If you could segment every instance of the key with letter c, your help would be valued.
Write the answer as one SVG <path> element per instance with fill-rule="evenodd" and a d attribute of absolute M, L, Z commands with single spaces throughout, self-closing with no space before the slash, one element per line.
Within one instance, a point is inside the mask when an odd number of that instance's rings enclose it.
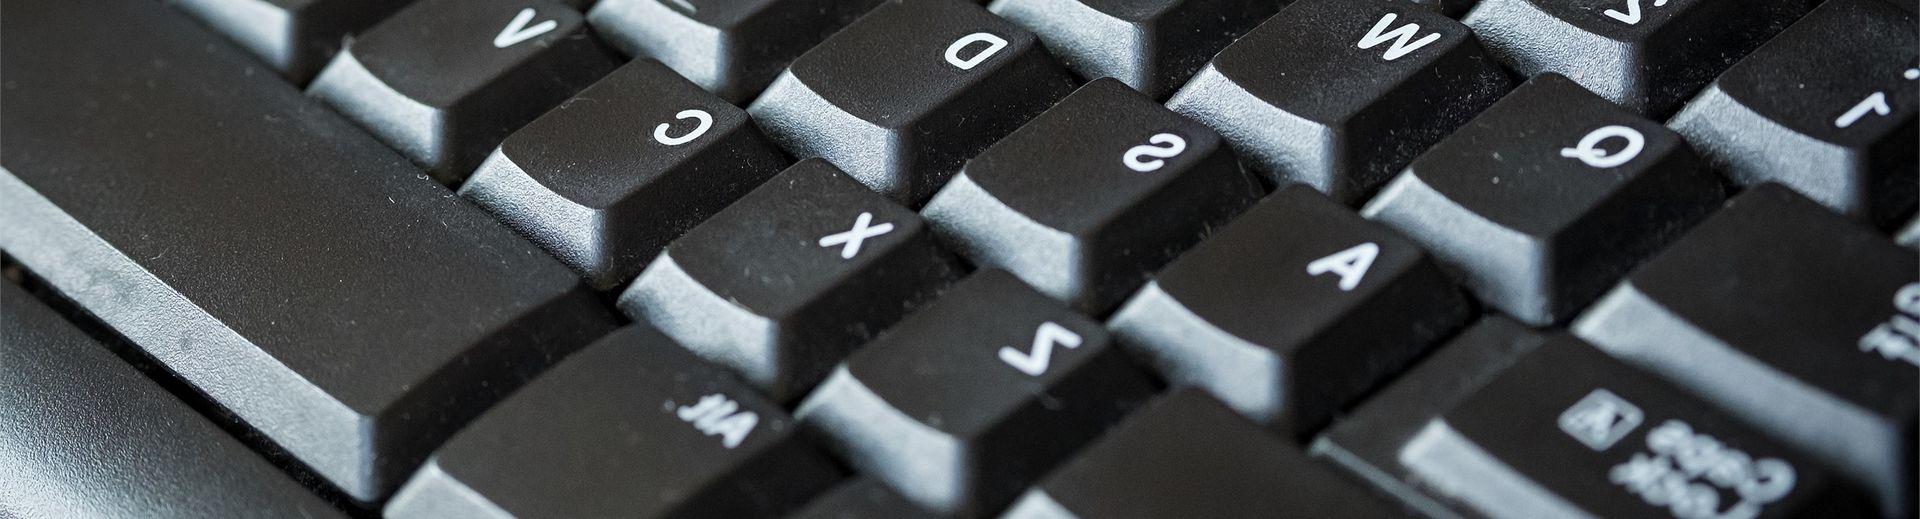
<path fill-rule="evenodd" d="M 1143 283 L 1149 274 L 1255 201 L 1262 191 L 1257 180 L 1239 168 L 1233 155 L 1212 130 L 1168 110 L 1111 78 L 1093 81 L 967 163 L 963 171 L 922 210 L 941 240 L 977 265 L 1008 270 L 1049 295 L 1090 313 L 1103 313 Z"/>
<path fill-rule="evenodd" d="M 748 109 L 757 123 L 777 142 L 798 157 L 824 157 L 877 192 L 913 207 L 922 203 L 955 174 L 963 162 L 1072 92 L 1074 77 L 1052 59 L 1031 33 L 968 2 L 957 0 L 889 1 L 800 57 Z"/>
<path fill-rule="evenodd" d="M 594 287 L 606 291 L 632 278 L 670 241 L 780 171 L 789 160 L 748 121 L 746 114 L 649 58 L 631 62 L 507 138 L 460 189 L 460 193 L 576 270 Z"/>
<path fill-rule="evenodd" d="M 1596 298 L 1631 268 L 1711 211 L 1723 198 L 1720 181 L 1702 169 L 1689 147 L 1670 130 L 1607 101 L 1559 74 L 1547 73 L 1530 80 L 1421 156 L 1367 204 L 1361 214 L 1399 229 L 1446 264 L 1481 301 L 1533 326 L 1545 326 L 1567 319 Z"/>

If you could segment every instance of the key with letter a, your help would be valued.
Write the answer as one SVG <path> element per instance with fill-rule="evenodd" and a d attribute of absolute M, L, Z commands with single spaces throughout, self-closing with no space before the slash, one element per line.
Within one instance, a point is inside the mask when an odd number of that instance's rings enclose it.
<path fill-rule="evenodd" d="M 1510 89 L 1509 79 L 1464 26 L 1426 8 L 1399 0 L 1300 0 L 1224 50 L 1167 102 L 1169 107 L 1216 129 L 1249 165 L 1277 184 L 1302 183 L 1347 203 L 1362 199 L 1418 155 Z"/>
<path fill-rule="evenodd" d="M 986 270 L 976 273 L 848 358 L 795 412 L 803 426 L 819 431 L 852 464 L 930 510 L 967 516 L 994 512 L 1014 498 L 1025 485 L 1110 425 L 1154 391 L 1146 375 L 1113 346 L 1098 323 L 1077 314 L 1002 271 Z"/>
<path fill-rule="evenodd" d="M 1104 313 L 1141 285 L 1152 272 L 1254 202 L 1262 192 L 1257 179 L 1241 170 L 1233 154 L 1213 131 L 1167 109 L 1111 78 L 1093 81 L 972 160 L 922 211 L 943 241 L 981 267 L 1007 269 L 1045 293 L 1094 314 Z"/>
<path fill-rule="evenodd" d="M 1425 492 L 1477 516 L 1505 519 L 1604 517 L 1671 517 L 1682 519 L 1821 517 L 1863 517 L 1872 507 L 1857 489 L 1810 457 L 1780 444 L 1679 389 L 1626 366 L 1572 337 L 1561 335 L 1548 339 L 1453 408 L 1427 421 L 1401 448 L 1397 459 Z"/>
<path fill-rule="evenodd" d="M 1606 290 L 1631 268 L 1718 205 L 1722 198 L 1720 180 L 1698 168 L 1698 160 L 1682 140 L 1660 124 L 1634 115 L 1557 74 L 1545 73 L 1527 82 L 1422 156 L 1371 200 L 1361 213 L 1402 230 L 1460 273 L 1465 285 L 1483 301 L 1527 323 L 1542 326 L 1566 319 Z"/>
<path fill-rule="evenodd" d="M 988 9 L 1035 32 L 1051 52 L 1084 78 L 1113 77 L 1154 99 L 1163 99 L 1174 92 L 1221 49 L 1277 11 L 1287 1 L 1277 0 L 994 0 Z"/>
<path fill-rule="evenodd" d="M 586 15 L 593 27 L 613 45 L 630 55 L 657 59 L 728 102 L 741 103 L 752 99 L 780 73 L 789 62 L 870 10 L 883 0 L 599 0 Z"/>
<path fill-rule="evenodd" d="M 587 347 L 540 376 L 449 440 L 387 505 L 384 516 L 395 519 L 451 517 L 493 519 L 516 517 L 767 517 L 790 511 L 833 483 L 840 476 L 824 455 L 802 440 L 784 412 L 716 366 L 709 365 L 651 329 L 636 325 L 616 332 Z"/>
<path fill-rule="evenodd" d="M 1664 118 L 1718 74 L 1806 12 L 1809 0 L 1483 0 L 1464 20 L 1503 64 L 1528 77 L 1544 72 L 1559 72 L 1626 108 L 1653 117 Z"/>
<path fill-rule="evenodd" d="M 917 214 L 871 191 L 822 159 L 807 159 L 785 170 L 667 246 L 621 295 L 618 306 L 637 321 L 648 322 L 708 360 L 735 370 L 742 378 L 777 401 L 794 401 L 828 373 L 849 351 L 868 340 L 937 293 L 961 272 L 956 261 L 938 246 Z"/>
<path fill-rule="evenodd" d="M 1575 333 L 1617 357 L 1669 379 L 1830 464 L 1876 494 L 1889 514 L 1912 507 L 1915 420 L 1920 411 L 1920 356 L 1908 354 L 1920 337 L 1920 283 L 1915 283 L 1916 254 L 1857 223 L 1842 218 L 1777 183 L 1754 186 L 1627 277 L 1572 325 Z"/>
<path fill-rule="evenodd" d="M 799 158 L 824 157 L 877 192 L 910 206 L 918 206 L 958 170 L 963 162 L 1073 91 L 1074 77 L 1052 59 L 1030 32 L 963 0 L 902 0 L 887 2 L 800 57 L 748 109 L 754 120 L 776 141 Z"/>
<path fill-rule="evenodd" d="M 420 0 L 352 41 L 315 79 L 307 91 L 383 140 L 444 183 L 454 184 L 465 177 L 509 134 L 616 67 L 615 56 L 582 32 L 585 23 L 574 9 L 551 0 Z"/>
<path fill-rule="evenodd" d="M 1920 105 L 1920 41 L 1914 14 L 1883 2 L 1864 0 L 1831 0 L 1727 71 L 1669 123 L 1717 169 L 1741 186 L 1778 181 L 1835 210 L 1888 229 L 1913 210 L 1916 198 L 1916 114 Z"/>
<path fill-rule="evenodd" d="M 1385 226 L 1367 220 L 1309 188 L 1298 186 L 1278 191 L 1164 269 L 1112 317 L 1108 325 L 1122 345 L 1157 368 L 1172 384 L 1204 387 L 1246 416 L 1297 438 L 1305 438 L 1326 423 L 1332 415 L 1393 374 L 1469 318 L 1469 305 L 1422 249 Z"/>
<path fill-rule="evenodd" d="M 636 59 L 510 136 L 460 189 L 460 194 L 493 213 L 496 217 L 582 274 L 594 288 L 609 289 L 635 276 L 668 242 L 782 170 L 788 158 L 759 133 L 741 110 L 704 91 L 655 60 Z"/>

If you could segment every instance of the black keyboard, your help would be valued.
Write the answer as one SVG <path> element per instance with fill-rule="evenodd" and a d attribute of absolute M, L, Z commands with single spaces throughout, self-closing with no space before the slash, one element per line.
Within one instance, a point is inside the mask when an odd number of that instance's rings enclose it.
<path fill-rule="evenodd" d="M 0 518 L 83 517 L 1011 517 L 1915 518 L 1920 413 L 1920 1 L 1883 0 L 1 0 L 0 47 Z"/>

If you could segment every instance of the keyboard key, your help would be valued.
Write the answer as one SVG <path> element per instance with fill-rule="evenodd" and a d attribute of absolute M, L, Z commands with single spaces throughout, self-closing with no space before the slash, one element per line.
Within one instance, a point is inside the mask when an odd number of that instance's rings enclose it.
<path fill-rule="evenodd" d="M 220 32 L 296 84 L 304 84 L 339 50 L 344 39 L 363 30 L 408 4 L 412 0 L 174 0 L 170 3 Z"/>
<path fill-rule="evenodd" d="M 872 338 L 961 274 L 959 264 L 938 247 L 917 214 L 876 194 L 825 161 L 815 159 L 797 163 L 669 245 L 619 298 L 619 307 L 635 320 L 648 322 L 708 360 L 734 369 L 743 379 L 778 401 L 793 401 L 823 377 L 848 351 Z"/>
<path fill-rule="evenodd" d="M 308 88 L 308 94 L 322 100 L 425 169 L 442 183 L 455 184 L 466 177 L 506 136 L 613 69 L 619 62 L 584 32 L 581 14 L 553 0 L 420 0 L 355 39 L 329 63 Z"/>
<path fill-rule="evenodd" d="M 823 494 L 798 512 L 788 516 L 792 519 L 931 519 L 939 516 L 914 504 L 875 479 L 860 477 L 844 483 Z"/>
<path fill-rule="evenodd" d="M 253 58 L 159 2 L 8 2 L 0 34 L 7 97 L 34 101 L 7 104 L 0 131 L 0 248 L 185 383 L 357 501 L 381 501 L 443 439 L 540 369 L 612 328 L 612 316 L 566 268 L 424 177 L 401 157 L 272 74 L 262 74 Z"/>
<path fill-rule="evenodd" d="M 607 41 L 629 55 L 655 58 L 729 102 L 738 103 L 752 99 L 795 58 L 879 4 L 883 0 L 599 0 L 586 17 Z"/>
<path fill-rule="evenodd" d="M 1113 79 L 1099 79 L 1087 85 L 967 163 L 962 172 L 931 200 L 922 212 L 945 243 L 980 267 L 1007 269 L 1045 293 L 1090 313 L 1102 314 L 1140 286 L 1150 274 L 1257 200 L 1263 190 L 1255 178 L 1241 170 L 1233 154 L 1212 130 L 1172 112 Z"/>
<path fill-rule="evenodd" d="M 1806 0 L 1568 0 L 1545 2 L 1530 0 L 1484 0 L 1463 20 L 1503 64 L 1527 78 L 1545 72 L 1559 72 L 1606 98 L 1636 112 L 1653 117 L 1666 117 L 1725 69 L 1801 16 L 1813 2 Z"/>
<path fill-rule="evenodd" d="M 798 157 L 824 157 L 877 192 L 908 205 L 919 205 L 961 167 L 962 163 L 1072 91 L 1074 78 L 1048 55 L 1030 32 L 962 0 L 906 0 L 887 2 L 799 58 L 747 109 L 757 123 L 777 142 Z"/>
<path fill-rule="evenodd" d="M 998 0 L 990 3 L 989 10 L 1037 33 L 1049 51 L 1083 78 L 1113 77 L 1154 99 L 1163 99 L 1172 94 L 1220 50 L 1277 11 L 1286 2 L 1255 0 Z"/>
<path fill-rule="evenodd" d="M 1909 220 L 1907 224 L 1902 227 L 1895 236 L 1896 242 L 1903 246 L 1920 250 L 1920 215 L 1916 215 L 1913 219 Z"/>
<path fill-rule="evenodd" d="M 1300 0 L 1225 49 L 1168 102 L 1169 107 L 1216 129 L 1249 165 L 1277 184 L 1302 183 L 1349 203 L 1364 198 L 1419 154 L 1496 100 L 1512 86 L 1505 74 L 1485 53 L 1466 27 L 1433 11 L 1398 0 Z"/>
<path fill-rule="evenodd" d="M 1438 348 L 1434 352 L 1334 423 L 1310 445 L 1312 455 L 1333 463 L 1426 517 L 1445 517 L 1461 515 L 1454 508 L 1421 492 L 1412 474 L 1398 460 L 1399 451 L 1431 419 L 1466 399 L 1509 365 L 1544 342 L 1545 337 L 1504 316 L 1491 313 Z"/>
<path fill-rule="evenodd" d="M 1604 292 L 1631 268 L 1716 207 L 1723 197 L 1720 180 L 1702 170 L 1685 142 L 1658 123 L 1634 115 L 1558 74 L 1548 72 L 1532 79 L 1420 157 L 1366 205 L 1361 214 L 1396 227 L 1452 268 L 1480 300 L 1529 324 L 1542 326 L 1566 319 Z"/>
<path fill-rule="evenodd" d="M 1407 0 L 1413 3 L 1421 5 L 1437 11 L 1451 18 L 1460 18 L 1466 14 L 1482 0 Z"/>
<path fill-rule="evenodd" d="M 264 516 L 345 517 L 120 359 L 25 291 L 0 279 L 0 387 L 0 474 L 0 510 L 10 517 L 258 517 Z"/>
<path fill-rule="evenodd" d="M 1919 256 L 1775 183 L 1750 188 L 1675 244 L 1633 272 L 1572 326 L 1577 334 L 1619 358 L 1667 378 L 1836 467 L 1876 493 L 1887 510 L 1911 510 L 1913 443 L 1916 416 L 1920 411 L 1920 354 L 1914 354 L 1920 330 L 1912 316 L 1920 314 L 1920 283 L 1914 282 Z"/>
<path fill-rule="evenodd" d="M 1164 269 L 1112 317 L 1109 326 L 1121 344 L 1156 367 L 1172 384 L 1204 387 L 1243 415 L 1302 439 L 1323 426 L 1331 416 L 1392 375 L 1469 318 L 1469 304 L 1421 248 L 1382 225 L 1368 221 L 1308 188 L 1297 186 L 1275 193 Z"/>
<path fill-rule="evenodd" d="M 1289 445 L 1272 437 L 1199 390 L 1177 390 L 1148 404 L 1022 496 L 1004 517 L 1015 519 L 1079 517 L 1124 518 L 1227 517 L 1390 517 L 1402 514 L 1366 494 L 1361 488 L 1318 465 Z"/>
<path fill-rule="evenodd" d="M 1153 393 L 1148 377 L 1112 346 L 1099 324 L 1040 294 L 1003 271 L 983 269 L 848 358 L 795 412 L 803 426 L 822 432 L 829 444 L 860 471 L 883 481 L 913 501 L 938 512 L 969 516 L 992 512 L 1007 504 L 1031 481 Z"/>
<path fill-rule="evenodd" d="M 633 278 L 668 242 L 779 172 L 789 160 L 748 121 L 745 112 L 703 91 L 657 61 L 638 58 L 507 138 L 461 188 L 459 192 L 584 275 L 595 288 L 608 289 Z"/>
<path fill-rule="evenodd" d="M 1427 490 L 1477 514 L 1495 518 L 1577 517 L 1859 517 L 1866 503 L 1854 489 L 1812 460 L 1779 445 L 1677 389 L 1623 365 L 1575 339 L 1561 334 L 1548 340 L 1454 408 L 1427 422 L 1400 452 L 1399 459 Z"/>
<path fill-rule="evenodd" d="M 1713 165 L 1740 186 L 1774 181 L 1793 188 L 1833 210 L 1891 228 L 1915 207 L 1916 114 L 1920 108 L 1920 66 L 1915 15 L 1880 2 L 1861 0 L 1831 0 L 1725 73 L 1669 123 L 1691 142 Z"/>
<path fill-rule="evenodd" d="M 771 517 L 795 507 L 832 484 L 839 474 L 823 455 L 801 440 L 784 412 L 716 367 L 707 364 L 652 330 L 636 325 L 614 333 L 543 374 L 448 441 L 385 508 L 385 516 L 394 519 L 444 517 Z"/>

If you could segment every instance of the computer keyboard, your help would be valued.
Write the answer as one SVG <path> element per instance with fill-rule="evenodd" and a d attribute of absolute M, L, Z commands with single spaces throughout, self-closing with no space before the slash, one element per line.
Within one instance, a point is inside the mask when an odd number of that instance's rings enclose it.
<path fill-rule="evenodd" d="M 1920 124 L 1920 1 L 1881 0 L 0 0 L 0 348 L 0 517 L 1498 517 L 1914 517 L 1920 407 Z"/>

